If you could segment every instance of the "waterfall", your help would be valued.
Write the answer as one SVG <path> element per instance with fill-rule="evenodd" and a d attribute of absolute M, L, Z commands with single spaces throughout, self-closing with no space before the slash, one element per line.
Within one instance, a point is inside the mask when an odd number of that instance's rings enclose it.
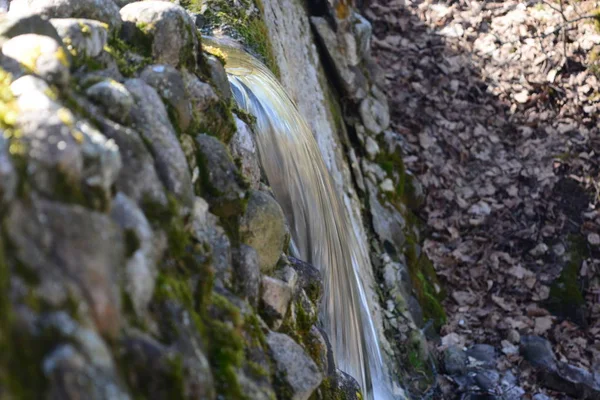
<path fill-rule="evenodd" d="M 276 197 L 287 217 L 292 233 L 292 252 L 299 258 L 307 261 L 319 268 L 323 277 L 324 295 L 320 312 L 320 319 L 331 341 L 336 366 L 358 380 L 366 399 L 388 400 L 393 398 L 377 335 L 361 279 L 361 270 L 372 268 L 367 253 L 353 229 L 339 194 L 335 188 L 311 130 L 293 102 L 272 73 L 258 60 L 235 46 L 209 38 L 205 40 L 219 48 L 225 56 L 226 63 L 225 67 L 235 100 L 240 108 L 256 117 L 255 133 L 261 164 Z"/>

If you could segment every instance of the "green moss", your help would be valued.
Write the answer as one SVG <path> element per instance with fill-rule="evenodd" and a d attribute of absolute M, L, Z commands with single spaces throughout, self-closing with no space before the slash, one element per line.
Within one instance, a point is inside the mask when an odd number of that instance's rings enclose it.
<path fill-rule="evenodd" d="M 585 300 L 579 278 L 579 271 L 583 262 L 589 255 L 586 239 L 580 235 L 571 235 L 569 238 L 569 261 L 562 271 L 560 275 L 553 283 L 550 288 L 550 292 L 547 304 L 549 310 L 558 315 L 564 317 L 580 322 L 584 318 L 582 311 L 585 304 Z"/>
<path fill-rule="evenodd" d="M 133 43 L 127 42 L 117 37 L 110 37 L 108 43 L 104 49 L 107 52 L 115 59 L 119 70 L 125 77 L 133 77 L 139 70 L 152 63 L 151 53 L 150 50 L 142 40 L 137 42 L 137 45 Z"/>
<path fill-rule="evenodd" d="M 225 100 L 219 100 L 200 112 L 194 111 L 193 115 L 193 119 L 186 133 L 193 135 L 200 133 L 205 133 L 214 136 L 224 143 L 228 143 L 233 135 L 237 130 L 231 107 Z M 194 110 L 198 108 L 193 105 Z"/>
<path fill-rule="evenodd" d="M 409 273 L 414 293 L 422 308 L 425 320 L 432 320 L 437 330 L 446 322 L 446 315 L 441 302 L 445 297 L 445 292 L 438 280 L 433 265 L 426 255 L 418 250 L 414 235 L 408 231 L 405 252 Z"/>
<path fill-rule="evenodd" d="M 276 76 L 280 75 L 279 69 L 273 54 L 272 46 L 269 37 L 268 30 L 263 20 L 262 14 L 263 6 L 261 0 L 210 0 L 206 1 L 198 0 L 187 0 L 182 2 L 183 6 L 194 12 L 202 13 L 209 28 L 220 27 L 230 36 L 243 42 L 249 49 L 257 54 Z M 256 8 L 259 12 L 248 13 L 247 11 Z"/>

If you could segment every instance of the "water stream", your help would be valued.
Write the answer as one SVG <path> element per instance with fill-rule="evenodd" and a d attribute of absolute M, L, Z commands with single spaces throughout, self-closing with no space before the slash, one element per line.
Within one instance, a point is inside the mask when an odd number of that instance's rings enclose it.
<path fill-rule="evenodd" d="M 336 190 L 311 130 L 293 102 L 272 73 L 258 60 L 239 48 L 207 39 L 222 50 L 226 58 L 226 69 L 235 100 L 239 107 L 256 117 L 255 133 L 261 164 L 277 199 L 286 214 L 292 233 L 292 252 L 299 258 L 307 261 L 319 268 L 322 274 L 325 288 L 320 313 L 320 320 L 330 339 L 337 367 L 357 379 L 367 399 L 385 400 L 393 399 L 376 332 L 361 279 L 361 269 L 371 268 L 369 257 L 353 229 L 339 194 Z"/>

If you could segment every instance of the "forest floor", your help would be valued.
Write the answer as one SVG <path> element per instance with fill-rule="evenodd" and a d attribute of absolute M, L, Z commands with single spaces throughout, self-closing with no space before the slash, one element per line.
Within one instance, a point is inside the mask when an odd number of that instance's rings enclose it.
<path fill-rule="evenodd" d="M 449 294 L 444 304 L 448 319 L 441 333 L 440 350 L 452 343 L 467 347 L 476 343 L 492 344 L 499 355 L 496 366 L 499 371 L 513 371 L 528 400 L 541 392 L 556 400 L 569 397 L 545 389 L 518 351 L 519 336 L 536 334 L 549 340 L 559 361 L 600 373 L 600 138 L 597 117 L 600 111 L 600 32 L 594 15 L 600 6 L 598 1 L 503 1 L 370 0 L 363 11 L 374 27 L 372 47 L 391 103 L 392 129 L 402 137 L 405 167 L 418 177 L 428 196 L 420 215 L 427 230 L 425 248 Z"/>

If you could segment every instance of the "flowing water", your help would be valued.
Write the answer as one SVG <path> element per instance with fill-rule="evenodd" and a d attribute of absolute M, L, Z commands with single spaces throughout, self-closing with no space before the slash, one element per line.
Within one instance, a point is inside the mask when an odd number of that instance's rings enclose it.
<path fill-rule="evenodd" d="M 320 312 L 320 319 L 330 339 L 337 367 L 357 379 L 367 399 L 385 400 L 392 399 L 389 380 L 386 373 L 377 336 L 360 276 L 361 269 L 371 268 L 370 260 L 354 231 L 340 197 L 333 184 L 313 134 L 302 116 L 281 85 L 270 71 L 256 59 L 237 47 L 207 39 L 225 54 L 226 69 L 235 100 L 240 108 L 256 116 L 255 132 L 261 164 L 277 199 L 285 213 L 292 231 L 292 250 L 295 256 L 311 263 L 320 269 L 324 282 L 324 296 Z"/>

